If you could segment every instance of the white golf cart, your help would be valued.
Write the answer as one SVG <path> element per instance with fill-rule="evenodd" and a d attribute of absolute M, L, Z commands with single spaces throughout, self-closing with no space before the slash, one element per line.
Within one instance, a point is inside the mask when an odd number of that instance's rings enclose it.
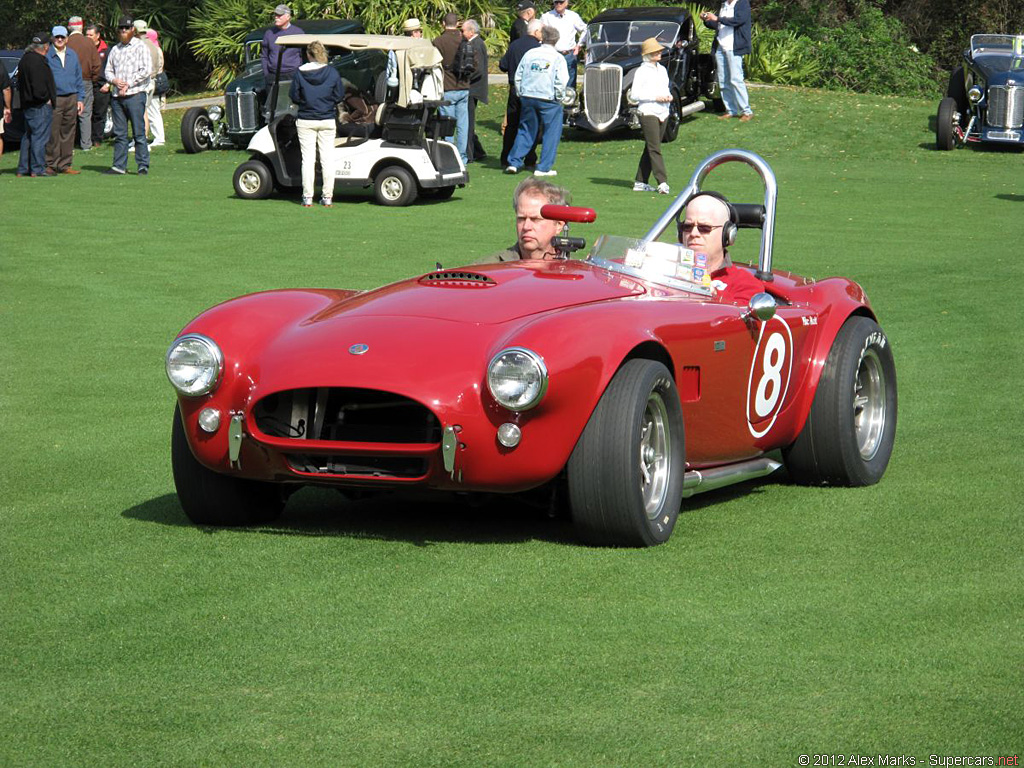
<path fill-rule="evenodd" d="M 376 76 L 372 93 L 362 92 L 346 78 L 346 101 L 339 110 L 335 151 L 335 187 L 372 187 L 378 203 L 390 206 L 409 205 L 419 197 L 445 199 L 468 182 L 468 174 L 455 146 L 439 137 L 453 134 L 453 119 L 440 116 L 438 112 L 443 92 L 443 77 L 440 52 L 427 41 L 414 38 L 373 35 L 326 35 L 291 35 L 278 40 L 282 47 L 305 47 L 318 40 L 332 57 L 348 51 L 377 50 L 387 53 L 387 68 Z M 280 57 L 269 96 L 270 112 L 268 124 L 259 130 L 247 145 L 252 158 L 239 166 L 234 173 L 234 186 L 237 196 L 248 199 L 266 198 L 276 185 L 277 189 L 301 188 L 301 155 L 295 123 L 297 108 L 289 98 L 290 80 L 281 80 Z"/>

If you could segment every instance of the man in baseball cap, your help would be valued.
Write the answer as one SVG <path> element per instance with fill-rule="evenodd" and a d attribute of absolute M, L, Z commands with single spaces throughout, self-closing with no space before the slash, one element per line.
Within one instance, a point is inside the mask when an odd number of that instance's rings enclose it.
<path fill-rule="evenodd" d="M 265 80 L 269 82 L 272 78 L 276 69 L 281 48 L 277 43 L 278 38 L 285 35 L 305 34 L 302 29 L 291 23 L 292 12 L 289 6 L 282 3 L 276 6 L 274 10 L 274 23 L 265 33 L 262 43 L 261 64 Z M 281 61 L 281 72 L 282 78 L 298 69 L 302 63 L 302 56 L 298 47 L 285 48 Z"/>
<path fill-rule="evenodd" d="M 510 33 L 509 40 L 510 44 L 521 37 L 527 35 L 527 29 L 529 22 L 533 20 L 536 16 L 536 7 L 533 0 L 520 0 L 516 6 L 516 11 L 518 18 L 513 22 Z"/>
<path fill-rule="evenodd" d="M 34 35 L 19 65 L 18 89 L 24 116 L 25 130 L 21 143 L 19 163 L 17 169 L 17 176 L 46 177 L 45 149 L 50 137 L 52 120 L 52 106 L 56 99 L 56 89 L 52 72 L 45 58 L 50 44 L 50 36 L 42 32 Z"/>
<path fill-rule="evenodd" d="M 46 174 L 51 175 L 80 173 L 72 167 L 75 134 L 78 116 L 82 113 L 84 105 L 84 84 L 81 67 L 77 55 L 67 45 L 68 30 L 63 24 L 52 27 L 52 45 L 45 56 L 54 76 L 57 97 L 54 106 L 51 135 L 46 150 Z"/>

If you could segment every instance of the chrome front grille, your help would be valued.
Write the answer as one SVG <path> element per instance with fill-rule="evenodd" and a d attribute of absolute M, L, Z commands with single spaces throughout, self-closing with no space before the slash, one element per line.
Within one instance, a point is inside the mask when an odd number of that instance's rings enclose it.
<path fill-rule="evenodd" d="M 304 388 L 275 393 L 261 399 L 252 410 L 258 430 L 269 437 L 295 440 L 295 451 L 303 451 L 302 442 L 312 440 L 336 442 L 417 445 L 421 446 L 441 443 L 441 424 L 428 408 L 413 400 L 391 393 L 374 390 L 351 388 Z M 351 457 L 345 458 L 352 463 L 360 463 Z"/>
<path fill-rule="evenodd" d="M 607 126 L 618 116 L 621 99 L 621 88 L 623 75 L 621 66 L 611 64 L 599 64 L 586 67 L 584 89 L 584 112 L 590 123 L 599 130 Z"/>
<path fill-rule="evenodd" d="M 986 121 L 988 125 L 996 128 L 1017 129 L 1024 126 L 1024 86 L 994 86 L 988 89 L 988 105 L 986 115 Z"/>
<path fill-rule="evenodd" d="M 232 91 L 225 94 L 225 114 L 228 124 L 228 132 L 255 132 L 259 127 L 258 119 L 257 94 L 252 91 Z"/>

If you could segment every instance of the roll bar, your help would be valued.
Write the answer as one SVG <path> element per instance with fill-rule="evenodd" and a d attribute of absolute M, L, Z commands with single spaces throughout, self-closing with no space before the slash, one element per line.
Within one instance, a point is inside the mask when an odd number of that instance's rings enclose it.
<path fill-rule="evenodd" d="M 643 237 L 644 243 L 657 240 L 693 197 L 701 191 L 701 185 L 712 170 L 726 162 L 742 162 L 752 167 L 760 176 L 765 187 L 764 202 L 764 219 L 760 226 L 762 233 L 757 277 L 764 281 L 772 281 L 772 253 L 777 193 L 777 185 L 774 173 L 765 160 L 755 153 L 740 149 L 726 149 L 714 153 L 701 162 L 693 174 L 688 185 L 677 197 L 649 231 Z"/>

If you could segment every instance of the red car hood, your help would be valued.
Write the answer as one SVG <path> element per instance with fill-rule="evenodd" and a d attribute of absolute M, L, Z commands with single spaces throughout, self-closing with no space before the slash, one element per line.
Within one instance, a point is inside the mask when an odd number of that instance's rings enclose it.
<path fill-rule="evenodd" d="M 543 312 L 595 302 L 645 294 L 645 288 L 640 282 L 576 261 L 549 262 L 539 261 L 484 266 L 434 272 L 339 301 L 308 319 L 310 323 L 330 322 L 340 317 L 413 317 L 449 320 L 461 323 L 497 324 Z"/>

